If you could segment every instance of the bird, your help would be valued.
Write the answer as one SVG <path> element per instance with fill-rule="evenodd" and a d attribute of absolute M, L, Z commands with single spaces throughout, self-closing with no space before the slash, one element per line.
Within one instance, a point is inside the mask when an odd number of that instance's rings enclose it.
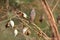
<path fill-rule="evenodd" d="M 5 26 L 6 28 L 11 27 L 13 28 L 14 26 L 14 21 L 13 20 L 9 20 L 6 24 Z"/>
<path fill-rule="evenodd" d="M 25 13 L 23 13 L 23 17 L 26 18 L 27 18 L 27 14 Z"/>
<path fill-rule="evenodd" d="M 8 20 L 8 21 L 5 26 L 7 28 L 12 27 L 13 29 L 14 25 L 14 21 L 12 20 Z"/>
<path fill-rule="evenodd" d="M 24 27 L 23 30 L 23 34 L 25 34 L 28 29 L 28 27 Z"/>
<path fill-rule="evenodd" d="M 27 14 L 21 11 L 20 11 L 16 14 L 20 17 L 27 18 Z"/>
<path fill-rule="evenodd" d="M 30 14 L 30 22 L 33 22 L 35 18 L 36 14 L 35 9 L 33 7 Z"/>
<path fill-rule="evenodd" d="M 14 25 L 14 22 L 15 21 L 11 20 L 10 19 L 9 24 L 13 29 Z"/>
<path fill-rule="evenodd" d="M 24 27 L 23 30 L 23 34 L 28 36 L 29 34 L 30 36 L 31 32 L 28 27 Z"/>
<path fill-rule="evenodd" d="M 18 32 L 18 30 L 16 28 L 14 31 L 15 38 L 17 36 Z"/>

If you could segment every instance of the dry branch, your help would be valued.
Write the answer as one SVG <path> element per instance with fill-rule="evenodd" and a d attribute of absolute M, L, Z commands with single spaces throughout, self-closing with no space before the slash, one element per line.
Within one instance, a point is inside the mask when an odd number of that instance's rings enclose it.
<path fill-rule="evenodd" d="M 52 10 L 52 13 L 54 11 L 57 6 L 59 2 L 59 0 L 57 0 L 57 1 Z"/>
<path fill-rule="evenodd" d="M 59 35 L 59 34 L 56 23 L 54 19 L 53 14 L 47 2 L 45 1 L 47 0 L 41 0 L 43 6 L 45 11 L 48 18 L 48 20 L 51 26 L 50 26 L 52 30 L 54 36 L 53 39 L 56 40 L 60 40 Z"/>
<path fill-rule="evenodd" d="M 31 28 L 24 20 L 25 19 L 20 18 L 16 13 L 14 14 L 18 16 L 18 20 L 19 18 L 22 22 L 24 24 L 37 33 L 39 33 L 40 37 L 42 33 L 42 37 L 46 40 L 50 40 L 50 38 L 39 28 L 41 27 L 39 27 L 34 23 L 31 24 L 35 26 L 34 27 L 38 29 L 39 31 L 36 30 Z M 26 21 L 27 21 L 27 20 L 26 19 Z M 29 21 L 28 20 L 28 22 L 29 22 Z"/>
<path fill-rule="evenodd" d="M 38 31 L 37 31 L 33 29 L 26 23 L 25 23 L 23 19 L 19 18 L 23 23 L 31 29 L 35 31 L 37 34 L 39 32 L 40 37 L 42 33 L 42 37 L 46 40 L 50 40 L 50 39 L 39 27 L 34 24 L 32 24 L 40 30 Z"/>
<path fill-rule="evenodd" d="M 34 25 L 39 31 L 39 35 L 41 36 L 46 40 L 50 40 L 50 38 L 39 28 L 41 27 L 39 27 L 34 23 L 31 24 Z"/>

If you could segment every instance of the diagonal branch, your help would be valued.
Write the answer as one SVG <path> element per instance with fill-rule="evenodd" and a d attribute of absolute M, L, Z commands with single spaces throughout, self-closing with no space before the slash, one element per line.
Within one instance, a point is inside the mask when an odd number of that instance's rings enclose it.
<path fill-rule="evenodd" d="M 39 35 L 42 34 L 42 37 L 46 40 L 50 40 L 50 38 L 39 28 L 41 27 L 39 27 L 34 23 L 31 24 L 35 26 L 32 26 L 39 30 L 39 31 L 33 29 L 25 22 L 23 18 L 20 18 L 15 12 L 15 16 L 16 14 L 19 20 L 20 19 L 22 22 L 24 24 L 37 33 L 39 32 Z M 27 21 L 27 20 L 26 19 L 26 21 Z"/>
<path fill-rule="evenodd" d="M 23 19 L 19 18 L 23 23 L 31 29 L 33 30 L 37 33 L 39 32 L 39 35 L 42 34 L 42 37 L 46 40 L 50 40 L 50 38 L 40 29 L 37 25 L 33 23 L 33 25 L 39 29 L 39 31 L 34 30 L 34 29 L 33 29 L 26 23 L 25 23 Z"/>
<path fill-rule="evenodd" d="M 57 1 L 52 10 L 52 13 L 54 11 L 57 6 L 59 2 L 59 0 L 57 0 Z"/>
<path fill-rule="evenodd" d="M 45 11 L 48 18 L 48 20 L 51 26 L 50 26 L 52 30 L 54 36 L 53 39 L 56 40 L 60 40 L 59 35 L 59 34 L 56 23 L 54 19 L 53 14 L 47 2 L 45 1 L 47 0 L 41 0 L 43 7 Z"/>
<path fill-rule="evenodd" d="M 39 31 L 39 36 L 41 34 L 44 39 L 46 40 L 50 40 L 50 39 L 39 27 L 34 23 L 31 24 L 34 25 Z"/>

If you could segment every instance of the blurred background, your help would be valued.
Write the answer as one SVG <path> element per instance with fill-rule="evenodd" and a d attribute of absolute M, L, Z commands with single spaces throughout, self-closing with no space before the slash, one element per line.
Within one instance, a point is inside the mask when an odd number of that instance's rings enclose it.
<path fill-rule="evenodd" d="M 35 16 L 35 19 L 34 22 L 37 26 L 40 27 L 42 31 L 48 35 L 49 37 L 52 37 L 51 28 L 50 28 L 50 25 L 48 21 L 47 17 L 44 10 L 42 4 L 41 4 L 41 0 L 0 0 L 0 40 L 44 40 L 44 38 L 43 37 L 40 37 L 36 34 L 36 32 L 30 29 L 31 33 L 29 36 L 25 36 L 22 34 L 22 29 L 24 25 L 25 27 L 28 27 L 22 23 L 17 17 L 14 17 L 16 15 L 12 12 L 13 9 L 17 9 L 27 14 L 27 19 L 24 19 L 29 21 L 30 19 L 29 18 L 30 18 L 30 13 L 31 13 L 32 8 L 35 8 L 36 16 Z M 60 0 L 46 0 L 51 9 L 52 10 L 56 23 L 58 27 L 58 29 L 60 33 L 60 24 L 57 23 L 57 18 L 58 18 L 58 16 L 60 15 Z M 5 28 L 5 26 L 8 20 L 12 19 L 15 22 L 15 25 L 19 32 L 18 34 L 15 38 L 14 33 L 13 33 L 14 29 L 11 29 L 11 28 Z M 40 22 L 41 15 L 44 18 L 42 22 Z M 34 26 L 32 24 L 29 23 L 30 26 L 31 26 L 31 28 L 33 29 Z M 56 6 L 56 7 L 55 6 Z M 54 8 L 55 7 L 55 8 Z M 28 23 L 27 23 L 28 24 Z"/>

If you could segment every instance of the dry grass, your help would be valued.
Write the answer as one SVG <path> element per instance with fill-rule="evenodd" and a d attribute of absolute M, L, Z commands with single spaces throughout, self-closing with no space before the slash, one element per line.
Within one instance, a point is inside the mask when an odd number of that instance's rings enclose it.
<path fill-rule="evenodd" d="M 29 25 L 28 23 L 25 23 L 25 21 L 21 21 L 21 19 L 17 19 L 16 15 L 12 13 L 10 13 L 8 15 L 7 10 L 2 10 L 0 9 L 1 11 L 0 11 L 0 18 L 2 21 L 0 21 L 0 40 L 46 40 L 44 39 L 45 38 L 37 35 L 38 31 L 40 30 L 39 28 L 41 28 L 41 29 L 48 37 L 52 37 L 51 28 L 49 27 L 50 25 L 48 25 L 46 21 L 47 21 L 47 18 L 45 13 L 43 9 L 43 7 L 41 3 L 41 0 L 33 0 L 33 1 L 27 1 L 25 0 L 25 1 L 24 0 L 20 0 L 26 2 L 20 5 L 20 8 L 18 8 L 21 11 L 25 12 L 28 15 L 28 18 L 27 21 L 29 21 L 29 15 L 32 7 L 34 7 L 36 9 L 36 17 L 35 19 L 34 22 L 36 25 L 34 25 L 30 23 Z M 53 14 L 56 21 L 56 18 L 57 18 L 58 14 L 60 13 L 59 9 L 60 10 L 60 4 L 59 4 L 60 3 L 60 0 L 59 3 L 57 2 L 57 4 L 56 4 L 56 2 L 57 0 L 54 1 L 54 0 L 46 0 L 48 3 L 52 11 L 52 9 L 54 9 Z M 11 18 L 12 20 L 14 20 L 15 23 L 15 25 L 18 28 L 19 31 L 19 34 L 17 35 L 17 37 L 14 37 L 13 31 L 15 29 L 7 28 L 6 30 L 5 25 L 7 22 Z M 22 34 L 22 28 L 21 25 L 23 26 L 24 23 L 24 26 L 27 26 L 28 27 L 29 26 L 30 30 L 31 30 L 32 34 L 28 36 L 26 36 Z M 44 14 L 45 19 L 43 21 L 42 23 L 39 22 L 39 18 L 41 14 Z M 54 7 L 55 4 L 58 6 Z M 8 17 L 5 18 L 6 14 Z M 57 27 L 60 28 L 60 25 Z M 1 19 L 2 17 L 3 19 Z M 25 18 L 24 20 L 26 20 Z M 38 28 L 35 28 L 38 27 Z M 60 32 L 60 29 L 59 29 Z M 58 5 L 57 4 L 58 4 Z M 3 9 L 4 9 L 4 8 Z M 36 26 L 37 25 L 37 26 Z M 35 27 L 34 26 L 35 26 Z"/>

